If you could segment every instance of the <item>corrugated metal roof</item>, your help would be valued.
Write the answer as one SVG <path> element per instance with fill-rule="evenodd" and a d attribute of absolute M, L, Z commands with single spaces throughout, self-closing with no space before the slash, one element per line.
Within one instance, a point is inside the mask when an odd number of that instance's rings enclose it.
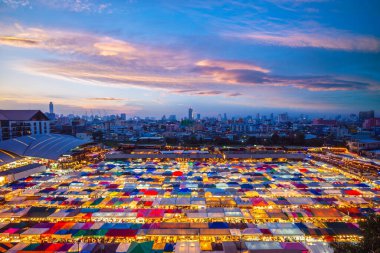
<path fill-rule="evenodd" d="M 56 160 L 61 156 L 74 148 L 90 142 L 80 139 L 76 138 L 72 136 L 67 135 L 51 134 L 45 134 L 42 135 L 25 136 L 4 141 L 0 143 L 0 149 L 14 153 L 21 156 L 28 156 Z"/>
<path fill-rule="evenodd" d="M 5 164 L 21 159 L 21 157 L 20 156 L 5 150 L 1 150 L 0 148 L 0 166 L 4 164 Z"/>

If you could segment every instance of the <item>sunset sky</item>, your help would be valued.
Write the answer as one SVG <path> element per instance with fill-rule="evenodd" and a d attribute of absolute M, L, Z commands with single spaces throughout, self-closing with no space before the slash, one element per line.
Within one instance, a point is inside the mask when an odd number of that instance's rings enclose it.
<path fill-rule="evenodd" d="M 127 1 L 45 0 L 0 0 L 0 109 L 40 109 L 47 112 L 49 101 L 54 102 L 57 113 L 96 114 L 126 113 L 127 115 L 156 116 L 175 114 L 182 117 L 190 106 L 203 115 L 215 115 L 226 112 L 230 115 L 242 115 L 274 112 L 305 113 L 323 115 L 356 113 L 361 110 L 380 110 L 380 0 L 273 0 L 241 1 L 236 0 L 194 1 L 147 1 L 131 0 Z"/>

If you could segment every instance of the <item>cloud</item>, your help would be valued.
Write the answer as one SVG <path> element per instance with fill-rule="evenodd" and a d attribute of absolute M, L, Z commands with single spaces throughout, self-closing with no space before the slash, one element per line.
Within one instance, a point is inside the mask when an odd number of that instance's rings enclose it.
<path fill-rule="evenodd" d="M 23 7 L 28 6 L 30 5 L 30 1 L 28 0 L 1 0 L 0 3 L 2 2 L 4 4 L 11 7 L 12 8 Z"/>
<path fill-rule="evenodd" d="M 0 0 L 4 4 L 12 8 L 20 8 L 25 7 L 34 8 L 40 6 L 49 7 L 47 8 L 65 10 L 75 12 L 87 12 L 100 13 L 110 8 L 111 5 L 112 4 L 100 1 L 84 0 L 36 0 L 32 1 L 26 0 Z"/>
<path fill-rule="evenodd" d="M 236 34 L 231 33 L 226 35 L 233 37 L 258 43 L 280 46 L 296 47 L 304 47 L 321 48 L 335 50 L 351 51 L 374 52 L 380 52 L 380 40 L 372 36 L 352 34 L 348 32 L 335 29 L 325 28 L 320 27 L 316 28 L 294 29 L 290 27 L 283 27 L 282 29 L 275 31 L 248 31 Z"/>
<path fill-rule="evenodd" d="M 255 70 L 254 68 L 245 68 L 239 69 L 223 68 L 219 63 L 218 67 L 209 64 L 206 66 L 199 66 L 194 70 L 204 75 L 209 76 L 218 82 L 224 82 L 235 85 L 240 85 L 283 86 L 287 86 L 302 89 L 306 89 L 310 91 L 338 91 L 361 90 L 365 90 L 373 88 L 374 85 L 364 82 L 340 79 L 332 76 L 281 76 Z"/>
<path fill-rule="evenodd" d="M 237 92 L 233 93 L 228 94 L 229 97 L 234 97 L 241 96 L 244 94 Z"/>
<path fill-rule="evenodd" d="M 371 89 L 373 84 L 331 76 L 283 76 L 274 74 L 269 69 L 250 62 L 208 59 L 199 59 L 187 52 L 134 43 L 106 36 L 99 36 L 95 34 L 60 30 L 25 27 L 17 24 L 9 27 L 0 27 L 6 29 L 0 29 L 0 44 L 8 46 L 42 49 L 57 55 L 59 59 L 51 60 L 37 60 L 18 68 L 29 73 L 69 79 L 79 81 L 83 84 L 121 88 L 136 87 L 149 90 L 154 89 L 163 90 L 173 93 L 197 96 L 217 96 L 236 97 L 246 93 L 251 87 L 258 86 L 274 87 L 279 86 L 285 86 L 312 91 L 331 91 L 360 90 Z"/>
<path fill-rule="evenodd" d="M 23 47 L 27 48 L 32 47 L 36 47 L 36 46 L 38 43 L 38 41 L 31 39 L 24 38 L 12 37 L 2 36 L 4 37 L 0 37 L 0 44 L 11 46 Z"/>
<path fill-rule="evenodd" d="M 186 89 L 184 90 L 176 90 L 172 91 L 172 93 L 179 94 L 188 94 L 192 95 L 207 96 L 211 96 L 223 94 L 227 93 L 225 91 L 215 90 L 207 90 L 201 91 L 194 89 Z"/>
<path fill-rule="evenodd" d="M 39 3 L 51 8 L 58 9 L 62 9 L 75 12 L 101 12 L 108 8 L 109 8 L 110 4 L 108 3 L 102 3 L 98 1 L 88 0 L 39 0 Z"/>
<path fill-rule="evenodd" d="M 108 113 L 114 113 L 127 112 L 131 114 L 135 114 L 142 110 L 141 106 L 129 104 L 110 104 L 100 103 L 103 101 L 99 101 L 96 103 L 92 103 L 88 100 L 84 99 L 77 99 L 74 106 L 71 99 L 60 99 L 56 98 L 54 102 L 55 109 L 61 113 L 69 114 L 70 113 L 79 114 L 83 114 L 87 112 L 93 112 L 97 113 L 101 110 L 103 114 Z M 51 100 L 51 97 L 39 97 L 35 96 L 33 97 L 27 96 L 29 97 L 0 97 L 0 107 L 4 109 L 31 109 L 48 110 L 48 105 Z"/>
<path fill-rule="evenodd" d="M 227 70 L 251 70 L 266 73 L 270 72 L 269 70 L 252 64 L 238 61 L 217 60 L 213 60 L 206 59 L 196 62 L 196 66 L 204 68 L 204 67 L 217 68 L 221 68 Z"/>
<path fill-rule="evenodd" d="M 122 101 L 127 100 L 122 98 L 106 97 L 97 97 L 95 98 L 87 98 L 88 100 L 103 101 Z"/>
<path fill-rule="evenodd" d="M 159 69 L 169 72 L 183 67 L 189 64 L 189 55 L 183 52 L 174 52 L 170 50 L 157 47 L 152 49 L 149 45 L 138 44 L 106 36 L 101 36 L 91 33 L 53 29 L 47 29 L 32 27 L 25 27 L 19 24 L 15 24 L 10 26 L 4 25 L 0 25 L 0 45 L 4 45 L 18 47 L 36 48 L 46 50 L 53 53 L 74 58 L 80 58 L 87 57 L 89 61 L 102 63 L 106 65 L 124 66 L 126 68 L 131 68 L 143 70 L 149 70 L 150 68 Z"/>

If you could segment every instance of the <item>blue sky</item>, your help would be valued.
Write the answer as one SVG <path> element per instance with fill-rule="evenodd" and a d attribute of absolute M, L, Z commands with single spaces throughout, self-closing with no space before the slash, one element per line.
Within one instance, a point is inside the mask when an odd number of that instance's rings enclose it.
<path fill-rule="evenodd" d="M 241 115 L 275 112 L 308 113 L 322 115 L 356 113 L 361 110 L 380 110 L 380 30 L 379 1 L 330 0 L 184 1 L 130 1 L 44 0 L 0 0 L 0 108 L 35 109 L 47 110 L 49 101 L 55 102 L 57 113 L 117 113 L 124 112 L 129 115 L 158 116 L 165 114 L 185 115 L 189 106 L 203 115 L 214 115 L 225 112 L 231 115 Z"/>

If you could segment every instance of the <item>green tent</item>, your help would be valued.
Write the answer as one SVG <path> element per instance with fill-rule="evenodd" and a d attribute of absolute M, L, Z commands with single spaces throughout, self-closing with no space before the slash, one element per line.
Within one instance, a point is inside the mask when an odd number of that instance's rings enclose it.
<path fill-rule="evenodd" d="M 73 237 L 84 237 L 82 236 L 86 235 L 87 230 L 79 230 L 78 232 L 73 235 Z"/>
<path fill-rule="evenodd" d="M 94 230 L 96 231 L 93 236 L 96 237 L 104 237 L 105 235 L 108 231 L 108 229 L 97 229 L 99 230 Z"/>
<path fill-rule="evenodd" d="M 149 241 L 141 243 L 133 242 L 132 243 L 128 249 L 127 253 L 150 253 L 152 250 L 153 245 L 153 241 Z"/>

